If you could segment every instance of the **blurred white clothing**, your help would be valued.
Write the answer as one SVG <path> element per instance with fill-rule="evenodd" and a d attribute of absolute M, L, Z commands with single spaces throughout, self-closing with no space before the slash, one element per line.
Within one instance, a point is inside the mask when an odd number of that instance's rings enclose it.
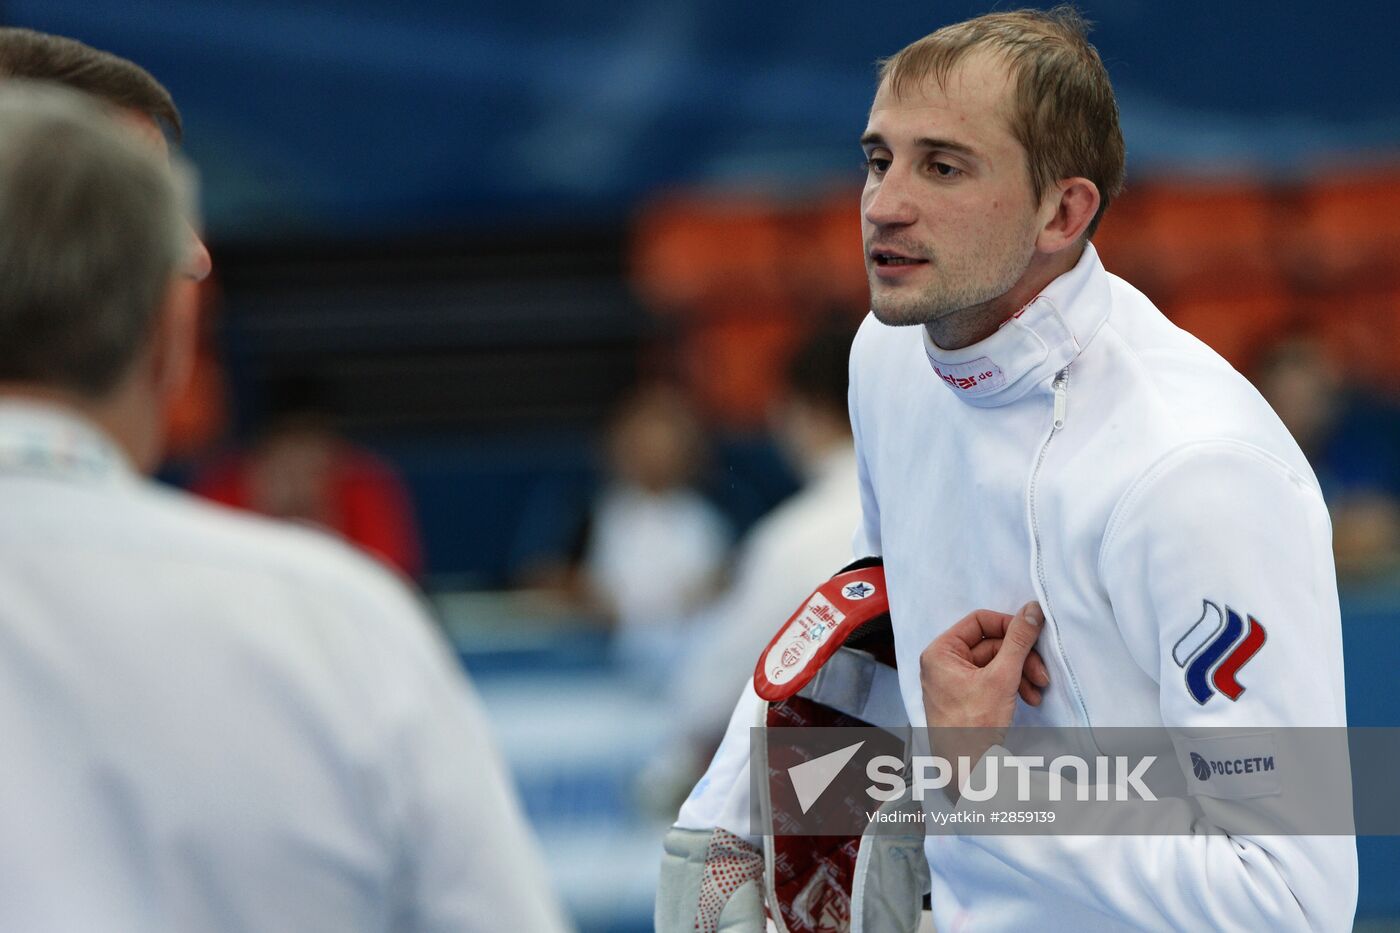
<path fill-rule="evenodd" d="M 856 459 L 853 444 L 832 449 L 817 465 L 808 484 L 757 523 L 741 546 L 733 585 L 702 616 L 688 634 L 689 652 L 677 669 L 679 680 L 672 699 L 685 738 L 691 740 L 717 739 L 724 731 L 737 698 L 752 675 L 760 652 L 817 586 L 850 562 L 850 529 L 859 523 L 861 512 Z"/>
<path fill-rule="evenodd" d="M 658 626 L 672 627 L 708 595 L 726 562 L 730 538 L 729 529 L 719 512 L 698 493 L 682 488 L 654 494 L 635 487 L 616 486 L 605 492 L 594 512 L 593 529 L 586 556 L 586 570 L 591 584 L 616 613 L 621 638 L 630 630 Z"/>
<path fill-rule="evenodd" d="M 473 692 L 415 598 L 389 572 L 327 537 L 209 505 L 140 478 L 100 430 L 60 408 L 0 401 L 0 732 L 4 745 L 0 796 L 0 930 L 48 931 L 554 931 L 566 928 Z"/>

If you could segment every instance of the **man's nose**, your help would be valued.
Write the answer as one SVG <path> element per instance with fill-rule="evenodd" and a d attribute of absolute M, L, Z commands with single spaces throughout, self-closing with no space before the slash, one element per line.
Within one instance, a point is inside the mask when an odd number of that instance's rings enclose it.
<path fill-rule="evenodd" d="M 893 171 L 889 171 L 866 195 L 863 213 L 866 221 L 875 227 L 911 225 L 917 218 L 917 210 L 908 190 L 908 180 Z"/>

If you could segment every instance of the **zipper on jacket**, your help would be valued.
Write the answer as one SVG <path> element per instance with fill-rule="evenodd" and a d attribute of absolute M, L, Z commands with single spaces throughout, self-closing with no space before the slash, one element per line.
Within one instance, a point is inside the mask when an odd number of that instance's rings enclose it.
<path fill-rule="evenodd" d="M 1053 417 L 1051 429 L 1040 449 L 1030 481 L 1028 499 L 1033 546 L 1035 551 L 1035 570 L 1042 600 L 1042 609 L 1046 620 L 1054 629 L 1056 644 L 1067 671 L 1086 726 L 1089 722 L 1087 707 L 1061 638 L 1050 603 L 1036 507 L 1036 492 L 1040 471 L 1053 438 L 1064 427 L 1068 408 L 1067 392 L 1069 377 L 1069 367 L 1067 366 L 1056 374 L 1052 382 L 1053 398 Z"/>
<path fill-rule="evenodd" d="M 1052 384 L 1054 393 L 1053 424 L 1052 433 L 1063 427 L 1067 410 L 1067 400 L 1068 366 L 1057 374 Z"/>

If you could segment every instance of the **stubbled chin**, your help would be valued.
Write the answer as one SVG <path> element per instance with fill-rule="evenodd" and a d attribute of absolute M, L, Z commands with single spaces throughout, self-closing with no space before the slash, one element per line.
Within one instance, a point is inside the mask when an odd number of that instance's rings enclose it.
<path fill-rule="evenodd" d="M 886 295 L 883 301 L 872 288 L 871 310 L 877 321 L 888 326 L 906 326 L 923 323 L 916 303 L 893 301 Z"/>

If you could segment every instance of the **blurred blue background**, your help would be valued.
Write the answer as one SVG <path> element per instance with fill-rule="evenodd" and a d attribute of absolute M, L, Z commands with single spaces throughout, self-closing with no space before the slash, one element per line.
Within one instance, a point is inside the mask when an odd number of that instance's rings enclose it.
<path fill-rule="evenodd" d="M 604 476 L 600 437 L 619 401 L 655 377 L 695 386 L 710 451 L 694 482 L 737 537 L 799 486 L 762 419 L 763 398 L 745 406 L 695 372 L 708 361 L 728 387 L 747 385 L 766 347 L 786 348 L 808 312 L 855 321 L 860 297 L 838 292 L 785 305 L 759 290 L 740 342 L 754 360 L 727 359 L 721 335 L 737 314 L 659 294 L 646 274 L 647 219 L 677 196 L 701 205 L 748 197 L 779 213 L 859 186 L 859 145 L 877 59 L 942 24 L 987 11 L 988 3 L 663 3 L 259 2 L 2 0 L 0 20 L 78 38 L 141 63 L 169 87 L 185 117 L 185 151 L 201 172 L 204 219 L 217 270 L 209 295 L 209 394 L 195 401 L 197 425 L 166 471 L 172 482 L 193 482 L 216 460 L 259 436 L 288 378 L 315 380 L 337 431 L 400 477 L 414 516 L 413 564 L 486 700 L 563 894 L 584 930 L 646 930 L 666 808 L 637 785 L 670 733 L 654 684 L 623 668 L 593 607 L 558 578 L 532 575 L 546 559 L 577 563 L 591 501 Z M 1203 205 L 1167 245 L 1193 239 L 1244 185 L 1270 205 L 1263 236 L 1291 230 L 1332 176 L 1394 170 L 1400 151 L 1400 82 L 1394 77 L 1400 18 L 1388 2 L 1242 4 L 1082 2 L 1117 88 L 1129 155 L 1130 187 L 1158 193 L 1158 213 L 1196 197 Z M 1336 389 L 1350 416 L 1316 451 L 1338 477 L 1349 474 L 1344 452 L 1375 467 L 1359 500 L 1336 499 L 1343 585 L 1349 705 L 1353 725 L 1400 725 L 1391 692 L 1400 638 L 1397 391 L 1387 357 Z M 1369 268 L 1311 276 L 1312 239 L 1261 246 L 1274 264 L 1247 298 L 1265 307 L 1254 330 L 1205 337 L 1242 368 L 1260 363 L 1285 320 L 1328 319 L 1363 293 L 1375 313 L 1309 339 L 1345 363 L 1356 340 L 1393 339 L 1400 286 Z M 1400 923 L 1400 839 L 1362 839 L 1361 927 Z M 1190 320 L 1186 273 L 1160 285 L 1163 307 Z M 1150 279 L 1162 245 L 1121 253 Z M 1398 267 L 1385 229 L 1376 241 L 1380 266 Z"/>
<path fill-rule="evenodd" d="M 10 22 L 78 37 L 142 63 L 170 87 L 188 120 L 188 150 L 205 174 L 210 229 L 216 241 L 304 234 L 369 235 L 618 220 L 658 185 L 740 179 L 798 185 L 858 169 L 858 137 L 873 88 L 873 62 L 937 26 L 989 10 L 985 2 L 887 3 L 875 8 L 833 0 L 799 3 L 653 2 L 492 4 L 449 2 L 201 2 L 197 0 L 127 0 L 121 3 L 9 0 L 0 7 Z M 1392 71 L 1398 20 L 1393 5 L 1375 0 L 1319 6 L 1292 0 L 1263 7 L 1195 0 L 1167 4 L 1124 0 L 1081 3 L 1117 87 L 1133 170 L 1212 168 L 1224 160 L 1292 172 L 1333 155 L 1400 144 L 1400 86 Z"/>

